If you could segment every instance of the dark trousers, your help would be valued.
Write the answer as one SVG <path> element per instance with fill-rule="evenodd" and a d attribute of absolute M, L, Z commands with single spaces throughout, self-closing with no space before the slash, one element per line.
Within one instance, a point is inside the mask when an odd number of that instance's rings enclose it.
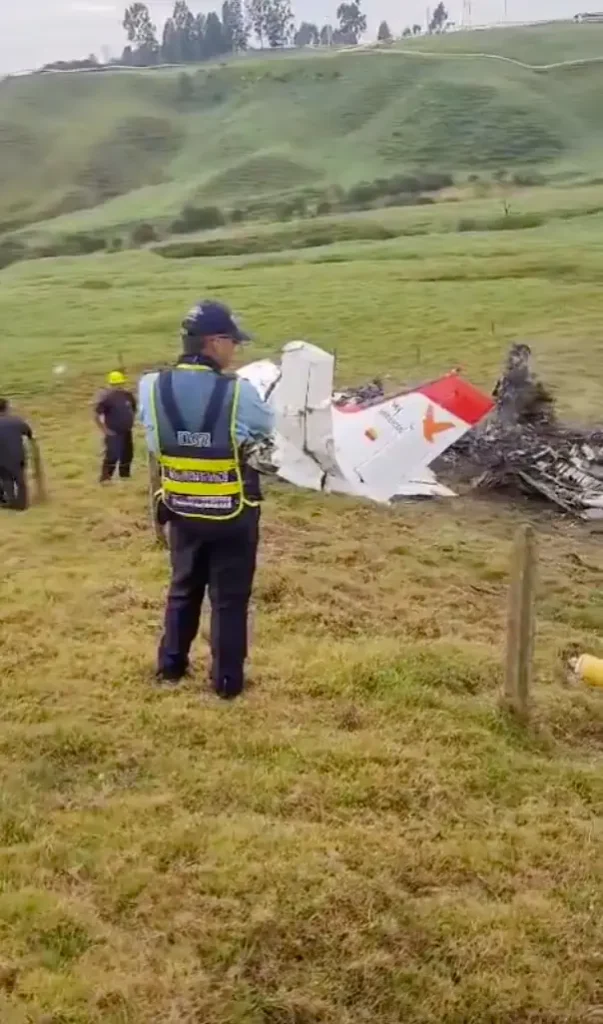
<path fill-rule="evenodd" d="M 259 535 L 260 508 L 248 508 L 231 522 L 171 521 L 169 525 L 169 539 L 172 573 L 166 606 L 164 632 L 158 651 L 158 672 L 168 678 L 176 679 L 183 676 L 188 668 L 190 648 L 198 631 L 203 599 L 208 589 L 211 605 L 211 650 L 212 658 L 211 681 L 218 695 L 226 699 L 240 695 L 244 685 L 244 665 L 248 650 L 247 617 L 255 570 Z"/>
<path fill-rule="evenodd" d="M 104 442 L 104 455 L 101 470 L 101 482 L 109 481 L 112 477 L 117 466 L 119 466 L 119 477 L 124 478 L 129 478 L 131 474 L 131 466 L 133 459 L 133 443 L 132 430 L 124 433 L 106 435 Z"/>
<path fill-rule="evenodd" d="M 10 509 L 22 511 L 28 509 L 29 501 L 27 479 L 25 466 L 24 465 L 13 471 L 0 467 L 0 505 L 2 503 Z"/>

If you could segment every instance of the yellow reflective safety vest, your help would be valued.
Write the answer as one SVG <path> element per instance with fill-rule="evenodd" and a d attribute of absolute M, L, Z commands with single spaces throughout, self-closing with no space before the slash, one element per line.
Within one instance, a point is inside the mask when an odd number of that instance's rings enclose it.
<path fill-rule="evenodd" d="M 247 504 L 256 504 L 246 500 L 242 469 L 235 432 L 240 384 L 238 377 L 219 373 L 206 366 L 193 364 L 179 364 L 176 368 L 160 372 L 153 385 L 152 402 L 162 481 L 161 497 L 168 511 L 183 517 L 210 520 L 230 520 L 239 515 Z"/>

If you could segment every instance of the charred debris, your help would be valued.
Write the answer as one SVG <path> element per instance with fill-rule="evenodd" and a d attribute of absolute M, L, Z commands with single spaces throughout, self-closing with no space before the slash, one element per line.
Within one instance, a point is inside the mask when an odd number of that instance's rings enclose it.
<path fill-rule="evenodd" d="M 565 424 L 559 421 L 552 395 L 531 369 L 531 348 L 522 342 L 511 345 L 503 371 L 492 392 L 495 405 L 491 413 L 445 452 L 432 468 L 450 481 L 466 481 L 474 491 L 502 490 L 509 495 L 531 495 L 546 500 L 564 512 L 586 520 L 603 519 L 603 428 L 587 428 Z M 344 401 L 370 404 L 384 399 L 384 390 L 380 381 L 376 380 L 359 388 L 346 390 Z"/>

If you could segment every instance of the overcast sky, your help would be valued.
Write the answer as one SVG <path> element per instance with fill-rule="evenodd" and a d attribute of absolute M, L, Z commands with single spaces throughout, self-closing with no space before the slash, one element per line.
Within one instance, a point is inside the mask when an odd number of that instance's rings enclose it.
<path fill-rule="evenodd" d="M 0 36 L 0 73 L 32 68 L 53 60 L 83 57 L 93 52 L 100 56 L 103 46 L 118 54 L 125 43 L 121 22 L 125 3 L 111 0 L 0 0 L 2 12 L 2 32 Z M 438 0 L 367 0 L 362 4 L 369 20 L 369 30 L 374 33 L 380 20 L 386 18 L 393 32 L 400 31 L 407 23 L 424 22 L 427 2 L 432 8 Z M 513 21 L 571 16 L 580 8 L 580 0 L 507 0 L 508 19 Z M 334 15 L 339 0 L 293 0 L 296 20 L 304 19 L 322 23 L 335 20 Z M 502 19 L 504 0 L 472 0 L 473 24 L 488 23 Z M 173 7 L 173 0 L 153 0 L 149 5 L 157 25 L 162 25 Z M 209 0 L 189 0 L 189 5 L 194 12 L 220 9 L 222 3 Z M 451 19 L 460 19 L 462 0 L 445 0 Z"/>

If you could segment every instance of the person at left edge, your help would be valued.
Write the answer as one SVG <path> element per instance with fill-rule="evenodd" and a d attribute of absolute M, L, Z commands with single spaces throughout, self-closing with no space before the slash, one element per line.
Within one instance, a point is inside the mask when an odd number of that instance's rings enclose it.
<path fill-rule="evenodd" d="M 22 511 L 27 510 L 29 503 L 29 494 L 27 482 L 27 455 L 25 441 L 28 441 L 35 463 L 39 463 L 39 451 L 30 425 L 20 417 L 13 413 L 8 399 L 0 398 L 0 503 L 11 509 Z"/>
<path fill-rule="evenodd" d="M 135 397 L 126 387 L 126 379 L 122 371 L 112 371 L 107 378 L 108 388 L 103 391 L 95 405 L 95 421 L 104 437 L 104 447 L 100 478 L 101 483 L 110 482 L 118 466 L 120 479 L 130 478 L 133 458 L 133 429 L 137 406 Z"/>
<path fill-rule="evenodd" d="M 243 691 L 248 642 L 247 619 L 258 549 L 261 492 L 258 473 L 245 463 L 245 443 L 271 436 L 274 416 L 251 383 L 228 371 L 238 346 L 250 339 L 237 325 L 228 307 L 218 302 L 202 301 L 188 314 L 183 323 L 182 354 L 174 368 L 143 376 L 139 386 L 140 415 L 146 431 L 151 463 L 156 459 L 160 474 L 160 511 L 168 529 L 172 573 L 166 604 L 164 628 L 158 652 L 157 679 L 168 684 L 176 684 L 188 673 L 190 649 L 198 631 L 202 604 L 208 589 L 211 605 L 211 685 L 221 699 L 232 699 Z"/>

